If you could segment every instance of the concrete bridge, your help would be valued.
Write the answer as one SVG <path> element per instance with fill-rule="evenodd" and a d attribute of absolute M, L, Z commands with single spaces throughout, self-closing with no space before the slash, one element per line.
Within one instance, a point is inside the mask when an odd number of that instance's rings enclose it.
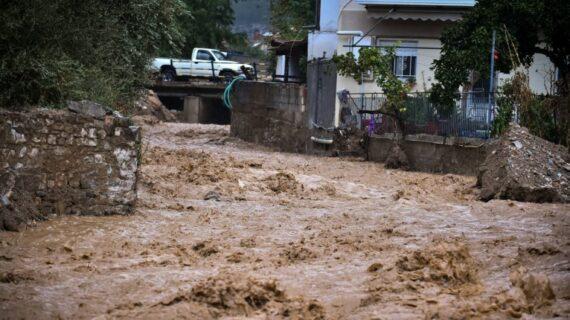
<path fill-rule="evenodd" d="M 189 81 L 174 81 L 170 82 L 156 81 L 148 87 L 156 92 L 160 99 L 167 108 L 181 112 L 181 116 L 179 118 L 183 121 L 191 123 L 204 123 L 229 124 L 231 120 L 231 111 L 224 106 L 222 99 L 223 92 L 226 87 L 226 83 L 222 81 L 217 82 L 215 81 L 189 79 Z"/>

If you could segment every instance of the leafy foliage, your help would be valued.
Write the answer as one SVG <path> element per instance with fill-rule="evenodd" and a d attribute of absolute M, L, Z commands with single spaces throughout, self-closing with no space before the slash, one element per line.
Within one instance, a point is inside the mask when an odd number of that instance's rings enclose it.
<path fill-rule="evenodd" d="M 570 3 L 566 0 L 479 0 L 472 11 L 465 15 L 464 19 L 445 30 L 442 36 L 442 57 L 434 62 L 435 77 L 439 82 L 433 86 L 432 100 L 441 105 L 450 106 L 459 87 L 468 84 L 470 71 L 475 71 L 484 77 L 489 74 L 489 64 L 492 34 L 492 29 L 497 31 L 496 47 L 500 57 L 496 64 L 496 70 L 507 73 L 521 64 L 529 66 L 535 53 L 544 54 L 559 68 L 562 80 L 559 86 L 561 93 L 568 94 L 568 77 L 570 68 Z"/>
<path fill-rule="evenodd" d="M 513 117 L 513 103 L 512 98 L 507 94 L 501 94 L 497 99 L 498 110 L 492 125 L 491 135 L 495 137 L 499 136 L 508 129 Z"/>
<path fill-rule="evenodd" d="M 298 40 L 306 36 L 307 31 L 302 29 L 303 26 L 311 25 L 315 24 L 316 1 L 312 0 L 271 0 L 271 23 L 275 33 L 278 33 L 282 39 Z"/>
<path fill-rule="evenodd" d="M 520 125 L 528 128 L 531 133 L 552 142 L 567 145 L 568 143 L 568 134 L 570 127 L 567 119 L 568 115 L 568 97 L 547 97 L 534 95 L 529 88 L 527 75 L 521 72 L 516 72 L 514 76 L 502 86 L 498 96 L 497 103 L 499 107 L 497 116 L 494 120 L 492 134 L 497 137 L 508 128 L 513 116 L 515 107 L 518 113 Z"/>
<path fill-rule="evenodd" d="M 0 106 L 15 107 L 30 105 L 55 106 L 69 99 L 88 99 L 116 107 L 121 107 L 128 103 L 147 79 L 147 72 L 150 58 L 156 55 L 160 46 L 175 46 L 180 39 L 177 17 L 186 12 L 184 5 L 180 0 L 79 0 L 22 0 L 17 1 L 3 1 L 0 5 L 0 78 Z"/>
<path fill-rule="evenodd" d="M 387 98 L 386 103 L 382 105 L 379 111 L 395 118 L 400 121 L 403 121 L 403 115 L 406 110 L 406 103 L 407 95 L 411 89 L 409 83 L 402 81 L 395 76 L 392 70 L 393 62 L 395 58 L 395 47 L 391 47 L 384 50 L 380 50 L 376 48 L 361 48 L 359 52 L 359 56 L 357 60 L 353 53 L 349 52 L 343 55 L 335 55 L 333 59 L 337 66 L 338 72 L 344 76 L 351 77 L 361 84 L 363 75 L 371 72 L 378 86 L 382 88 Z"/>
<path fill-rule="evenodd" d="M 235 44 L 239 44 L 245 41 L 245 36 L 238 34 L 232 34 L 231 27 L 234 21 L 234 12 L 231 5 L 231 1 L 237 0 L 182 0 L 185 4 L 189 14 L 184 14 L 179 16 L 178 21 L 183 38 L 180 50 L 170 45 L 162 47 L 161 54 L 167 56 L 172 56 L 189 57 L 194 47 L 202 47 L 226 49 Z"/>

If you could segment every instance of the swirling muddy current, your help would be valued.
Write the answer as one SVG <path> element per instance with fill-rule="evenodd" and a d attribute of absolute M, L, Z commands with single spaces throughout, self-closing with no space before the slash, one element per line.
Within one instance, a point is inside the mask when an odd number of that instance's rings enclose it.
<path fill-rule="evenodd" d="M 63 319 L 162 318 L 211 319 L 227 318 L 284 319 L 497 319 L 525 317 L 570 318 L 570 205 L 525 203 L 499 200 L 480 203 L 474 177 L 386 170 L 382 165 L 355 158 L 331 158 L 277 152 L 230 137 L 228 126 L 161 123 L 142 128 L 144 133 L 136 213 L 128 216 L 54 216 L 19 233 L 0 233 L 0 318 L 59 318 Z"/>

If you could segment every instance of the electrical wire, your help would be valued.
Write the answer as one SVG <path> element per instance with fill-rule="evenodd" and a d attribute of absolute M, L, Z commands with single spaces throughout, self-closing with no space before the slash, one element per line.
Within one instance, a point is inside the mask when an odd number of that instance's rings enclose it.
<path fill-rule="evenodd" d="M 357 46 L 360 41 L 361 41 L 369 34 L 386 18 L 393 12 L 396 10 L 393 8 L 391 8 L 388 12 L 375 23 L 372 28 L 365 33 L 353 46 Z"/>

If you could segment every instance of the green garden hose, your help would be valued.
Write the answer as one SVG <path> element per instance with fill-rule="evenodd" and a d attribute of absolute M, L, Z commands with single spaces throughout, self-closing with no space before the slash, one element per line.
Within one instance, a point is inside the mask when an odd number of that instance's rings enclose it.
<path fill-rule="evenodd" d="M 242 75 L 241 75 L 233 79 L 232 79 L 232 80 L 225 89 L 222 97 L 224 104 L 227 108 L 231 110 L 233 107 L 231 103 L 231 92 L 235 83 L 239 81 L 247 79 L 246 78 L 246 77 Z"/>

